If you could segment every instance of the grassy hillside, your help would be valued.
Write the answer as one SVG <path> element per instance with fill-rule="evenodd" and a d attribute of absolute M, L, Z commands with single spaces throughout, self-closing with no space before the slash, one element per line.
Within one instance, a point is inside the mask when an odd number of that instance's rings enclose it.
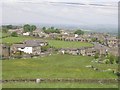
<path fill-rule="evenodd" d="M 48 41 L 50 45 L 55 47 L 58 48 L 78 48 L 83 47 L 94 46 L 92 44 L 85 42 L 76 42 L 70 41 L 72 42 L 68 41 L 64 41 L 54 40 L 48 40 Z"/>
<path fill-rule="evenodd" d="M 5 83 L 4 85 L 3 83 L 3 88 L 118 88 L 118 85 L 116 84 L 106 84 L 92 83 L 42 83 L 38 84 L 34 83 Z"/>
<path fill-rule="evenodd" d="M 12 44 L 17 43 L 21 43 L 26 40 L 36 39 L 32 37 L 30 37 L 26 36 L 28 37 L 24 36 L 20 36 L 18 37 L 7 37 L 2 39 L 2 42 L 5 43 Z"/>
<path fill-rule="evenodd" d="M 11 79 L 28 78 L 61 78 L 74 78 L 89 79 L 93 79 L 105 78 L 107 79 L 112 78 L 116 78 L 118 77 L 111 72 L 104 72 L 96 71 L 91 68 L 86 68 L 86 65 L 92 65 L 102 70 L 111 69 L 117 69 L 117 65 L 111 65 L 92 63 L 93 57 L 74 56 L 66 55 L 54 55 L 52 56 L 45 57 L 30 59 L 26 59 L 10 60 L 6 60 L 2 62 L 3 68 L 3 79 Z"/>
<path fill-rule="evenodd" d="M 85 46 L 83 47 L 92 46 L 92 44 L 85 42 L 69 42 L 65 41 L 51 40 L 47 40 L 50 46 L 52 46 L 56 48 L 69 48 L 67 47 L 72 48 L 79 48 Z M 21 36 L 17 37 L 7 37 L 2 39 L 2 42 L 5 43 L 12 44 L 17 43 L 21 43 L 26 40 L 36 39 L 40 39 L 38 38 L 37 38 L 26 36 Z"/>

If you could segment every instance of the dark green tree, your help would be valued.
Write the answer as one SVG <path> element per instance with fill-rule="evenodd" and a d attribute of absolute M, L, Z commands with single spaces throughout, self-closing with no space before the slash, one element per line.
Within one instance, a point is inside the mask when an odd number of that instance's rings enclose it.
<path fill-rule="evenodd" d="M 97 38 L 92 38 L 92 40 L 91 38 L 92 42 L 97 42 Z"/>
<path fill-rule="evenodd" d="M 38 28 L 34 25 L 31 25 L 30 29 L 31 28 L 30 30 L 31 32 L 37 29 Z"/>
<path fill-rule="evenodd" d="M 115 61 L 117 64 L 120 64 L 120 57 L 118 56 L 116 56 Z"/>
<path fill-rule="evenodd" d="M 54 30 L 54 27 L 49 28 L 53 30 Z"/>
<path fill-rule="evenodd" d="M 34 32 L 32 31 L 36 30 L 37 27 L 34 25 L 25 24 L 23 27 L 25 33 L 26 32 Z"/>
<path fill-rule="evenodd" d="M 43 31 L 46 30 L 46 27 L 43 27 L 42 29 Z"/>
<path fill-rule="evenodd" d="M 109 63 L 112 64 L 114 64 L 115 60 L 115 56 L 111 54 L 108 54 L 107 57 L 108 60 L 109 58 Z"/>
<path fill-rule="evenodd" d="M 11 35 L 13 37 L 17 37 L 19 35 L 15 32 L 12 32 Z"/>
<path fill-rule="evenodd" d="M 43 31 L 48 34 L 53 33 L 60 33 L 60 30 L 58 29 L 53 28 L 55 27 L 51 27 L 47 29 L 46 28 L 42 28 L 45 29 Z"/>
<path fill-rule="evenodd" d="M 28 24 L 26 24 L 23 26 L 24 32 L 28 32 L 31 31 L 31 26 Z"/>
<path fill-rule="evenodd" d="M 46 46 L 42 46 L 41 49 L 42 52 L 46 51 L 50 48 L 52 47 L 48 45 Z"/>
<path fill-rule="evenodd" d="M 14 26 L 10 25 L 5 26 L 9 29 L 13 29 L 13 27 Z"/>
<path fill-rule="evenodd" d="M 109 58 L 110 64 L 114 64 L 114 59 L 116 58 L 112 55 L 111 54 Z"/>
<path fill-rule="evenodd" d="M 98 59 L 99 58 L 99 54 L 97 52 L 94 57 L 96 59 Z"/>
<path fill-rule="evenodd" d="M 74 32 L 74 34 L 83 35 L 84 33 L 84 31 L 80 30 L 78 30 Z"/>
<path fill-rule="evenodd" d="M 8 31 L 8 29 L 6 28 L 2 28 L 2 32 L 5 33 L 9 32 Z"/>

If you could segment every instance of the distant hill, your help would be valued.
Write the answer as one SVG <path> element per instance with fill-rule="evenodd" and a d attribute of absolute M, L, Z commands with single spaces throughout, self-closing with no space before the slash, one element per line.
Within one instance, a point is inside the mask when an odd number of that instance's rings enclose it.
<path fill-rule="evenodd" d="M 37 23 L 38 27 L 43 27 L 44 26 L 49 27 L 53 26 L 59 28 L 67 29 L 70 30 L 79 29 L 83 29 L 88 31 L 99 32 L 103 32 L 116 33 L 118 32 L 118 28 L 117 25 L 101 25 L 103 24 L 99 25 L 69 25 L 65 24 L 67 25 L 63 24 L 65 25 L 60 24 L 62 25 L 58 24 L 38 24 Z"/>

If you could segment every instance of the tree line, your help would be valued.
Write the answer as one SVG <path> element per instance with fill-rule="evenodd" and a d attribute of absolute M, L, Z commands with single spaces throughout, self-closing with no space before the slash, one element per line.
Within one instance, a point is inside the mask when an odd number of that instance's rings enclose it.
<path fill-rule="evenodd" d="M 50 34 L 51 33 L 60 33 L 60 29 L 52 27 L 48 28 L 44 27 L 42 29 L 44 33 Z"/>
<path fill-rule="evenodd" d="M 38 28 L 34 25 L 25 24 L 23 27 L 24 32 L 32 32 Z"/>

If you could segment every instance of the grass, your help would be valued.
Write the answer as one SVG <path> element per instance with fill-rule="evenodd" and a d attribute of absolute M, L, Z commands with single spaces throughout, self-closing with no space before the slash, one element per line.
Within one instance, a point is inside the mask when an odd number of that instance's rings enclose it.
<path fill-rule="evenodd" d="M 0 30 L 0 38 L 9 36 L 11 34 L 6 33 L 2 33 Z"/>
<path fill-rule="evenodd" d="M 117 69 L 117 65 L 107 65 L 107 67 L 106 68 L 106 64 L 95 64 L 91 62 L 93 59 L 93 57 L 89 57 L 85 56 L 86 57 L 80 56 L 62 55 L 53 55 L 51 56 L 38 58 L 30 59 L 23 59 L 7 60 L 3 60 L 2 65 L 3 72 L 2 73 L 3 79 L 13 79 L 28 78 L 29 79 L 34 78 L 73 78 L 90 79 L 102 79 L 117 78 L 117 76 L 111 72 L 102 72 L 96 71 L 90 68 L 87 68 L 84 66 L 89 65 L 95 65 L 97 67 L 102 67 L 102 70 L 110 68 L 114 68 Z"/>
<path fill-rule="evenodd" d="M 17 37 L 7 37 L 2 39 L 2 43 L 14 44 L 15 43 L 21 43 L 26 40 L 28 40 L 35 39 L 35 38 L 27 36 L 21 36 Z"/>
<path fill-rule="evenodd" d="M 42 83 L 38 84 L 34 83 L 5 83 L 3 84 L 3 88 L 118 88 L 118 85 L 116 84 L 106 84 L 92 83 L 64 83 L 58 82 L 60 83 Z"/>
<path fill-rule="evenodd" d="M 56 48 L 69 48 L 67 47 L 72 48 L 79 48 L 85 46 L 83 47 L 94 46 L 92 44 L 85 42 L 69 42 L 65 41 L 51 40 L 47 40 L 50 46 L 52 46 Z M 17 37 L 7 37 L 2 39 L 2 42 L 5 43 L 12 44 L 17 43 L 21 43 L 26 40 L 36 39 L 40 39 L 38 38 L 37 38 L 26 36 L 21 36 Z"/>
<path fill-rule="evenodd" d="M 2 33 L 2 37 L 10 36 L 10 34 L 6 33 Z"/>
<path fill-rule="evenodd" d="M 58 48 L 77 48 L 84 47 L 93 46 L 93 44 L 85 42 L 81 42 L 73 41 L 75 42 L 71 41 L 66 41 L 52 40 L 48 40 L 48 42 L 50 45 L 51 46 Z"/>
<path fill-rule="evenodd" d="M 99 68 L 100 69 L 104 70 L 105 69 L 111 68 L 112 69 L 117 69 L 117 65 L 113 64 L 100 64 L 96 63 L 96 64 L 91 62 L 93 59 L 93 57 L 84 56 L 80 56 L 62 55 L 53 55 L 51 56 L 43 57 L 39 58 L 25 59 L 2 60 L 2 73 L 3 79 L 22 79 L 47 78 L 70 78 L 89 79 L 108 79 L 117 78 L 117 76 L 111 72 L 104 72 L 94 71 L 93 69 L 84 67 L 87 65 L 92 65 Z M 18 82 L 14 83 L 10 82 L 8 83 L 4 83 L 2 84 L 3 88 L 118 88 L 118 85 L 115 83 L 108 84 L 92 83 L 80 83 L 76 82 L 72 83 L 68 82 L 56 82 L 58 83 L 52 82 L 44 82 L 39 84 L 32 82 L 22 83 Z"/>

